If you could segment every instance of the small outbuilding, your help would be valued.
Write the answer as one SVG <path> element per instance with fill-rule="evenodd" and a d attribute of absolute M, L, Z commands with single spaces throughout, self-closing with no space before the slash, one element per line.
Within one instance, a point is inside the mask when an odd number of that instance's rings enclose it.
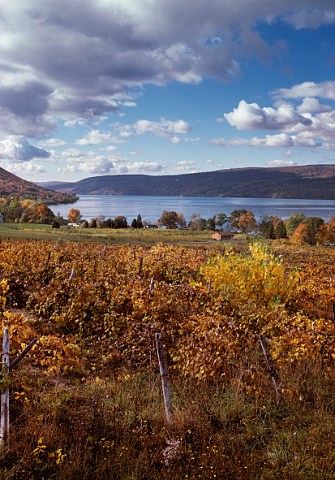
<path fill-rule="evenodd" d="M 232 240 L 235 234 L 234 232 L 215 232 L 211 237 L 212 239 L 217 241 L 228 240 Z"/>

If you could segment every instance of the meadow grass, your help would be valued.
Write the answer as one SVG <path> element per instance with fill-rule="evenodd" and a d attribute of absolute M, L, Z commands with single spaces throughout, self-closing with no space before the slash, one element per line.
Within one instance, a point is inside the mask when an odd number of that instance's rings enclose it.
<path fill-rule="evenodd" d="M 15 479 L 41 479 L 84 480 L 99 479 L 166 480 L 197 479 L 245 480 L 256 479 L 322 480 L 335 478 L 335 418 L 334 411 L 335 371 L 326 382 L 320 368 L 312 364 L 305 364 L 302 371 L 293 369 L 281 372 L 286 383 L 291 383 L 305 392 L 303 396 L 294 395 L 277 402 L 261 358 L 254 365 L 259 370 L 259 380 L 265 387 L 262 395 L 247 393 L 240 380 L 243 372 L 237 372 L 232 382 L 227 383 L 223 380 L 197 382 L 193 379 L 171 378 L 174 408 L 173 424 L 167 424 L 165 417 L 158 370 L 153 364 L 147 371 L 124 375 L 114 372 L 102 379 L 97 376 L 80 379 L 70 385 L 60 379 L 46 379 L 31 371 L 29 375 L 20 373 L 15 382 L 21 383 L 19 391 L 13 394 L 12 424 L 10 444 L 3 450 L 0 459 L 0 478 L 4 480 Z"/>
<path fill-rule="evenodd" d="M 101 229 L 91 228 L 85 229 L 63 226 L 59 229 L 53 229 L 50 225 L 36 224 L 0 223 L 0 238 L 5 238 L 52 240 L 87 241 L 112 244 L 118 243 L 153 244 L 161 242 L 167 244 L 171 243 L 175 244 L 202 243 L 206 242 L 214 243 L 217 241 L 210 239 L 213 232 L 203 231 L 181 230 L 155 229 L 134 229 L 130 228 L 126 229 Z"/>

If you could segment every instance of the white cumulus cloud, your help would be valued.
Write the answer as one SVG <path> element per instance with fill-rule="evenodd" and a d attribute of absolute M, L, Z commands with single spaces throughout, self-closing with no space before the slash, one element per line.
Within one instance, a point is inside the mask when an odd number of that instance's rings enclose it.
<path fill-rule="evenodd" d="M 182 135 L 187 133 L 191 131 L 191 125 L 183 120 L 168 120 L 164 118 L 157 122 L 142 119 L 137 121 L 133 124 L 129 125 L 124 125 L 119 127 L 120 137 L 129 137 L 147 134 L 151 134 L 158 137 L 164 137 L 169 139 L 173 143 L 179 143 L 183 140 L 177 135 Z"/>
<path fill-rule="evenodd" d="M 211 143 L 215 145 L 226 147 L 238 147 L 242 146 L 247 147 L 270 148 L 312 147 L 320 145 L 315 139 L 307 137 L 302 134 L 298 135 L 290 135 L 283 133 L 274 135 L 267 135 L 264 137 L 254 137 L 250 138 L 236 137 L 229 139 L 222 138 L 212 139 Z"/>
<path fill-rule="evenodd" d="M 335 81 L 327 81 L 319 83 L 308 81 L 300 84 L 295 85 L 290 88 L 285 88 L 274 90 L 273 93 L 274 97 L 278 98 L 293 99 L 297 99 L 307 97 L 316 97 L 331 100 L 335 100 Z"/>
<path fill-rule="evenodd" d="M 107 132 L 102 132 L 98 130 L 92 130 L 86 134 L 83 138 L 77 140 L 75 144 L 83 146 L 92 145 L 96 145 L 104 143 L 107 143 L 111 141 L 112 137 L 111 133 Z"/>
<path fill-rule="evenodd" d="M 8 160 L 12 160 L 18 162 L 25 162 L 30 160 L 34 158 L 47 158 L 51 155 L 49 152 L 39 147 L 30 144 L 25 138 L 18 136 L 11 136 L 0 140 L 0 159 Z"/>
<path fill-rule="evenodd" d="M 297 165 L 297 163 L 293 161 L 289 160 L 283 160 L 277 159 L 267 163 L 268 166 L 273 167 L 288 167 Z"/>
<path fill-rule="evenodd" d="M 298 114 L 294 107 L 289 104 L 281 104 L 278 108 L 268 107 L 261 107 L 256 103 L 249 104 L 245 100 L 241 100 L 238 106 L 231 112 L 224 115 L 229 124 L 235 127 L 239 130 L 274 130 L 287 129 L 293 127 L 298 124 L 309 125 L 311 124 L 311 120 L 303 115 Z"/>

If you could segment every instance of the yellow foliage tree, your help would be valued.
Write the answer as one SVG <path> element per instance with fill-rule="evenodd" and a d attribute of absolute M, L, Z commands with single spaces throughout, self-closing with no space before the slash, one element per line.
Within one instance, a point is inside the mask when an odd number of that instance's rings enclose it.
<path fill-rule="evenodd" d="M 237 225 L 240 230 L 244 233 L 252 232 L 256 227 L 257 223 L 253 213 L 254 212 L 248 211 L 246 213 L 242 213 L 238 221 Z"/>
<path fill-rule="evenodd" d="M 297 226 L 297 227 L 291 237 L 290 240 L 291 243 L 297 245 L 303 245 L 308 244 L 310 243 L 310 239 L 309 230 L 307 225 L 303 223 L 302 223 Z"/>
<path fill-rule="evenodd" d="M 277 312 L 280 307 L 284 307 L 286 303 L 294 294 L 298 281 L 298 276 L 296 272 L 287 272 L 280 258 L 276 257 L 267 247 L 260 243 L 256 243 L 250 246 L 250 256 L 244 255 L 228 249 L 224 255 L 217 257 L 202 269 L 205 279 L 211 282 L 213 288 L 217 290 L 226 305 L 236 314 L 245 320 L 257 332 L 275 309 Z"/>
<path fill-rule="evenodd" d="M 334 219 L 334 224 L 328 223 L 321 226 L 317 233 L 317 243 L 320 245 L 331 244 L 335 244 L 335 217 L 333 217 Z"/>
<path fill-rule="evenodd" d="M 79 223 L 82 217 L 82 216 L 79 209 L 73 208 L 71 208 L 67 216 L 67 217 L 71 223 Z"/>

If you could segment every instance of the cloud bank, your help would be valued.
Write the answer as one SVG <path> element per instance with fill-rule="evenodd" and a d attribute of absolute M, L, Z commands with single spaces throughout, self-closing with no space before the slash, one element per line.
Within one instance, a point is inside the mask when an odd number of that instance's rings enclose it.
<path fill-rule="evenodd" d="M 228 81 L 240 71 L 239 57 L 254 56 L 261 60 L 267 60 L 274 52 L 257 31 L 255 25 L 261 23 L 285 22 L 295 28 L 315 28 L 323 24 L 335 24 L 335 9 L 333 0 L 319 0 L 316 9 L 314 0 L 297 0 L 292 11 L 292 1 L 270 2 L 266 0 L 237 0 L 230 2 L 215 0 L 208 2 L 201 0 L 155 0 L 86 0 L 47 2 L 43 0 L 14 0 L 0 4 L 0 43 L 1 47 L 0 76 L 0 134 L 38 137 L 55 129 L 55 119 L 60 118 L 70 121 L 81 118 L 87 120 L 118 110 L 127 104 L 127 93 L 146 84 L 166 84 L 170 82 L 197 83 L 207 76 Z M 312 88 L 307 86 L 309 96 L 313 96 Z"/>
<path fill-rule="evenodd" d="M 335 130 L 335 109 L 332 102 L 335 98 L 335 81 L 329 81 L 320 83 L 308 82 L 295 85 L 289 89 L 278 89 L 272 93 L 275 103 L 279 106 L 262 107 L 256 103 L 248 103 L 244 100 L 240 101 L 237 107 L 216 120 L 220 122 L 227 121 L 230 125 L 241 131 L 280 131 L 280 133 L 257 136 L 250 138 L 240 137 L 211 139 L 210 143 L 220 146 L 229 147 L 264 147 L 281 148 L 304 147 L 309 148 L 320 147 L 326 150 L 335 150 L 334 134 Z M 323 102 L 330 101 L 329 105 Z"/>
<path fill-rule="evenodd" d="M 111 114 L 122 117 L 126 108 L 133 110 L 146 85 L 166 85 L 170 83 L 197 84 L 208 78 L 230 83 L 239 74 L 250 59 L 265 63 L 279 55 L 285 50 L 285 42 L 272 43 L 266 39 L 259 26 L 284 25 L 292 29 L 316 29 L 323 25 L 335 25 L 335 4 L 331 0 L 304 0 L 272 2 L 268 0 L 211 0 L 140 0 L 56 0 L 13 0 L 0 2 L 0 161 L 12 171 L 44 172 L 44 167 L 37 160 L 47 159 L 57 165 L 59 172 L 82 172 L 96 174 L 135 172 L 139 171 L 158 172 L 164 168 L 153 161 L 132 162 L 125 159 L 117 150 L 116 145 L 127 142 L 129 138 L 147 135 L 164 138 L 175 145 L 200 140 L 187 137 L 191 130 L 191 124 L 182 119 L 131 118 L 126 124 L 109 128 L 101 125 Z M 334 149 L 335 112 L 330 102 L 335 101 L 335 82 L 329 81 L 318 83 L 309 81 L 272 92 L 273 105 L 265 106 L 243 99 L 220 119 L 239 131 L 264 131 L 249 138 L 213 139 L 211 143 L 223 146 L 251 146 L 269 148 L 322 147 L 329 150 Z M 70 145 L 56 132 L 60 126 L 65 129 L 88 128 Z M 194 164 L 181 161 L 176 168 L 192 170 Z M 61 147 L 65 148 L 61 154 L 54 151 Z M 35 140 L 40 142 L 41 147 L 34 146 Z M 96 147 L 97 152 L 86 152 Z"/>

